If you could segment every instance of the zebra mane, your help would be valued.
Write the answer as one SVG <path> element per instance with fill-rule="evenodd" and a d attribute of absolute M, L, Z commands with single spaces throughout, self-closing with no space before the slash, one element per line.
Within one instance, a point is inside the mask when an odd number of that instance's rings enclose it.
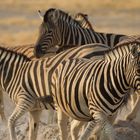
<path fill-rule="evenodd" d="M 74 17 L 75 20 L 79 22 L 79 23 L 82 27 L 83 28 L 90 29 L 94 31 L 93 27 L 92 26 L 92 25 L 88 19 L 88 15 L 86 14 L 81 13 L 77 13 Z"/>
<path fill-rule="evenodd" d="M 70 24 L 74 24 L 74 25 L 82 27 L 78 21 L 76 20 L 75 19 L 75 18 L 70 15 L 70 14 L 63 11 L 59 9 L 49 8 L 51 9 L 47 10 L 44 16 L 44 22 L 48 22 L 50 19 L 50 15 L 54 13 L 54 11 L 55 13 L 57 9 L 58 10 L 60 15 L 59 17 L 59 21 L 60 20 L 64 21 Z"/>
<path fill-rule="evenodd" d="M 28 60 L 28 61 L 32 59 L 29 58 L 25 55 L 21 53 L 17 52 L 13 50 L 12 51 L 12 46 L 11 48 L 7 48 L 1 45 L 0 48 L 1 51 L 5 51 L 9 53 L 15 54 L 19 56 L 24 57 L 24 59 Z"/>
<path fill-rule="evenodd" d="M 136 43 L 134 44 L 140 44 L 140 36 L 129 36 L 128 38 L 118 43 L 114 48 L 121 46 L 132 44 Z"/>
<path fill-rule="evenodd" d="M 105 56 L 109 55 L 111 53 L 115 50 L 124 46 L 128 46 L 132 45 L 130 46 L 135 45 L 139 45 L 140 47 L 140 36 L 132 36 L 130 37 L 129 37 L 126 39 L 117 44 L 116 46 L 112 47 L 105 52 Z"/>

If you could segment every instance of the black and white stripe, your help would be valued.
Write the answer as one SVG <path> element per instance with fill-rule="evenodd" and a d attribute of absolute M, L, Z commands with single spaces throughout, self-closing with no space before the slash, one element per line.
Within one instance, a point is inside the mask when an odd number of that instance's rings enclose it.
<path fill-rule="evenodd" d="M 32 59 L 36 59 L 34 55 L 34 44 L 31 44 L 27 45 L 22 45 L 16 46 L 12 46 L 0 45 L 3 47 L 9 49 L 11 49 L 16 52 L 22 53 L 28 57 L 28 58 Z M 6 117 L 5 113 L 4 109 L 5 111 L 4 103 L 3 92 L 1 88 L 0 89 L 0 114 L 3 121 L 6 121 Z"/>
<path fill-rule="evenodd" d="M 113 130 L 111 125 L 108 121 L 108 117 L 113 115 L 125 102 L 127 97 L 129 94 L 131 88 L 135 90 L 140 91 L 140 43 L 138 40 L 134 40 L 134 41 L 122 44 L 105 53 L 104 57 L 98 60 L 78 59 L 71 59 L 63 61 L 56 69 L 52 77 L 51 82 L 52 93 L 54 97 L 54 100 L 56 104 L 64 113 L 73 118 L 82 121 L 91 121 L 87 127 L 83 136 L 79 137 L 83 140 L 87 139 L 87 137 L 91 131 L 88 131 L 94 128 L 96 131 L 96 125 L 98 129 L 95 133 L 103 131 L 108 135 L 108 140 L 114 140 L 114 135 Z"/>

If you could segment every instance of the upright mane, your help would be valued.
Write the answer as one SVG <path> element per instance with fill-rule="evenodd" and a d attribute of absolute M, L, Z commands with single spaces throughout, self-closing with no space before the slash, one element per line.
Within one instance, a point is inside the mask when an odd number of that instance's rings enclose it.
<path fill-rule="evenodd" d="M 105 53 L 105 56 L 113 55 L 114 51 L 120 48 L 120 49 L 125 46 L 126 46 L 126 49 L 123 51 L 125 51 L 129 50 L 129 52 L 132 46 L 133 48 L 133 45 L 139 45 L 140 47 L 140 36 L 132 36 L 130 37 L 129 37 L 126 39 L 122 41 L 112 48 L 108 49 Z"/>
<path fill-rule="evenodd" d="M 88 15 L 86 14 L 81 13 L 77 13 L 74 17 L 75 20 L 79 22 L 79 23 L 83 28 L 90 29 L 94 31 L 93 27 L 92 26 L 92 25 L 88 19 Z"/>
<path fill-rule="evenodd" d="M 62 20 L 70 24 L 77 25 L 75 26 L 80 26 L 81 27 L 80 23 L 73 18 L 70 14 L 63 11 L 59 9 L 49 8 L 51 9 L 47 10 L 44 16 L 44 22 L 48 22 L 49 20 L 49 16 L 54 13 L 52 12 L 56 12 L 56 10 L 58 10 L 60 15 L 59 18 L 59 20 Z"/>
<path fill-rule="evenodd" d="M 130 36 L 126 39 L 120 42 L 115 46 L 113 47 L 115 48 L 119 46 L 129 45 L 130 44 L 135 44 L 133 43 L 138 44 L 140 44 L 140 36 L 136 35 L 138 36 Z"/>

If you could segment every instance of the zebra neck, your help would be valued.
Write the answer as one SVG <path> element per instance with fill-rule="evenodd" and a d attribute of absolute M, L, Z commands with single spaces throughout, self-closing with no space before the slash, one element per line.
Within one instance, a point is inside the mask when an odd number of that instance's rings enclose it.
<path fill-rule="evenodd" d="M 108 64 L 107 64 L 110 71 L 111 72 L 107 74 L 109 74 L 108 78 L 110 75 L 110 80 L 111 78 L 113 82 L 111 83 L 113 83 L 117 86 L 115 87 L 119 87 L 121 86 L 120 90 L 121 89 L 125 94 L 130 88 L 130 82 L 129 84 L 126 74 L 127 76 L 127 68 L 129 64 L 128 56 L 126 56 L 125 59 L 115 60 L 110 61 Z M 122 94 L 120 97 L 121 97 L 124 95 Z"/>
<path fill-rule="evenodd" d="M 100 43 L 101 42 L 98 38 L 93 30 L 86 29 L 79 26 L 75 26 L 67 23 L 65 22 L 61 22 L 63 23 L 59 24 L 60 34 L 60 44 L 57 45 L 62 46 L 74 46 L 81 45 L 98 42 Z"/>

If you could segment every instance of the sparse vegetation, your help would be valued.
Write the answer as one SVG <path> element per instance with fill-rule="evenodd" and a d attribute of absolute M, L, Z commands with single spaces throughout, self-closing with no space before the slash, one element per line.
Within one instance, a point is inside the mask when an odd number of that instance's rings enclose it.
<path fill-rule="evenodd" d="M 53 7 L 60 8 L 72 13 L 81 12 L 87 13 L 89 16 L 90 21 L 93 22 L 94 29 L 96 29 L 96 31 L 105 32 L 111 32 L 127 34 L 138 34 L 140 31 L 139 25 L 140 23 L 139 12 L 140 14 L 140 1 L 138 0 L 106 0 L 102 1 L 96 0 L 85 0 L 87 1 L 79 0 L 72 0 L 69 2 L 66 0 L 59 0 L 61 1 L 53 0 L 39 0 L 41 1 L 33 0 L 29 0 L 31 1 L 25 0 L 6 0 L 0 2 L 0 33 L 1 31 L 0 43 L 16 45 L 14 44 L 24 44 L 33 43 L 36 41 L 39 25 L 41 24 L 41 20 L 39 18 L 37 14 L 37 10 L 39 9 L 43 11 L 47 10 L 48 8 Z"/>

